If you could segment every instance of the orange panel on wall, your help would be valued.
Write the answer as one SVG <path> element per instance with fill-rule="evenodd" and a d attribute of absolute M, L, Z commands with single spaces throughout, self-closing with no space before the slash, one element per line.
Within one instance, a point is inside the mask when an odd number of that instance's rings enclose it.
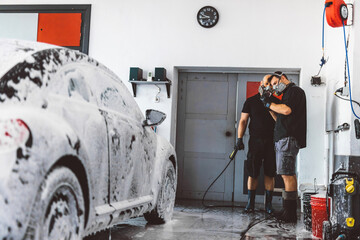
<path fill-rule="evenodd" d="M 38 22 L 38 28 L 37 41 L 62 46 L 80 46 L 81 30 L 81 13 L 39 13 Z"/>
<path fill-rule="evenodd" d="M 258 93 L 259 85 L 260 87 L 260 82 L 247 82 L 246 98 L 248 98 L 257 94 Z"/>

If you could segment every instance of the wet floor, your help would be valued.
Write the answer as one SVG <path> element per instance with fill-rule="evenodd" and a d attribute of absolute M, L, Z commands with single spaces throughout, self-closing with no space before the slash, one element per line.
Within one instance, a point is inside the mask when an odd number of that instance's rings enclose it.
<path fill-rule="evenodd" d="M 201 206 L 201 202 L 195 201 L 183 201 L 176 202 L 174 210 L 173 220 L 167 224 L 159 225 L 149 225 L 143 217 L 132 219 L 114 227 L 110 230 L 104 231 L 88 238 L 84 240 L 126 240 L 130 239 L 163 240 L 204 240 L 243 239 L 247 240 L 254 239 L 313 239 L 310 232 L 306 231 L 302 222 L 302 217 L 300 213 L 298 215 L 298 224 L 288 224 L 280 223 L 263 212 L 258 212 L 251 214 L 245 214 L 241 208 L 205 208 Z M 109 238 L 110 232 L 112 237 Z"/>

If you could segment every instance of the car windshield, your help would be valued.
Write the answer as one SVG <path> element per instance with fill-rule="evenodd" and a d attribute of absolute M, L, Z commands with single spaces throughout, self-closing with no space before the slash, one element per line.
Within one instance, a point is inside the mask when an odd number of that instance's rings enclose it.
<path fill-rule="evenodd" d="M 115 111 L 120 112 L 141 121 L 143 117 L 137 105 L 123 83 L 108 69 L 94 60 L 83 54 L 67 49 L 46 49 L 29 55 L 4 74 L 0 79 L 0 104 L 11 104 L 9 103 L 32 105 L 39 107 L 43 107 L 47 102 L 50 93 L 58 94 L 78 100 L 96 104 L 100 107 L 108 108 Z"/>

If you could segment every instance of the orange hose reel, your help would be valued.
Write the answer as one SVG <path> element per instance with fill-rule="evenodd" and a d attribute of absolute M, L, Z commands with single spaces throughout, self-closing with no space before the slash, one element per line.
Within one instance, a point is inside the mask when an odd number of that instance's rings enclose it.
<path fill-rule="evenodd" d="M 326 11 L 326 19 L 329 26 L 334 27 L 341 27 L 343 24 L 344 21 L 344 25 L 347 25 L 348 11 L 347 6 L 343 0 L 327 0 L 325 1 Z"/>

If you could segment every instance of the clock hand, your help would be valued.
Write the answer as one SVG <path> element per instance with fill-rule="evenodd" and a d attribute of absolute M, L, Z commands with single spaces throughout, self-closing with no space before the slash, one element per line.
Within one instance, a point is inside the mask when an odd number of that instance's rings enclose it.
<path fill-rule="evenodd" d="M 206 18 L 210 18 L 210 16 L 201 16 L 198 18 L 202 19 Z"/>
<path fill-rule="evenodd" d="M 200 13 L 203 17 L 204 18 L 210 18 L 210 16 L 203 14 L 205 13 Z M 201 16 L 200 17 L 201 19 Z"/>

